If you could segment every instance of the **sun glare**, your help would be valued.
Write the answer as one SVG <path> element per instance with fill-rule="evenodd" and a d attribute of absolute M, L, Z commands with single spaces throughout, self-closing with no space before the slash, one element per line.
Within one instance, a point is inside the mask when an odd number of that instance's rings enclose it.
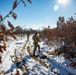
<path fill-rule="evenodd" d="M 54 11 L 60 10 L 59 9 L 59 5 L 55 5 L 53 9 L 54 9 Z"/>

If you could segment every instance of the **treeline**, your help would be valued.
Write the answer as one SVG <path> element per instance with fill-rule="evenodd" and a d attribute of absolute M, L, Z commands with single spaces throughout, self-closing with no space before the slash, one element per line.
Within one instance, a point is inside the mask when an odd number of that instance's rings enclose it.
<path fill-rule="evenodd" d="M 19 28 L 13 32 L 15 35 L 19 34 L 17 35 L 21 34 L 20 35 L 22 34 L 26 34 L 28 30 L 30 34 L 34 34 L 37 30 L 32 29 L 28 29 L 24 28 L 26 29 Z"/>

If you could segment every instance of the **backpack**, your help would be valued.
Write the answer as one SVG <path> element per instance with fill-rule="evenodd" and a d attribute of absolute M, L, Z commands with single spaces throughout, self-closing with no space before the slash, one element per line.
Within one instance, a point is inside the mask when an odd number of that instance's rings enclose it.
<path fill-rule="evenodd" d="M 37 39 L 35 37 L 35 34 L 32 38 L 33 40 Z"/>
<path fill-rule="evenodd" d="M 38 44 L 39 39 L 38 38 L 38 37 L 34 35 L 32 38 L 34 41 L 33 43 L 36 44 Z"/>

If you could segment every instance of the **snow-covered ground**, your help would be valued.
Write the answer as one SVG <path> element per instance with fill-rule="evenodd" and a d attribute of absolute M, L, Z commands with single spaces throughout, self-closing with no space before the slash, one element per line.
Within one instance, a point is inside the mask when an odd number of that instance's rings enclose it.
<path fill-rule="evenodd" d="M 70 67 L 67 66 L 65 66 L 71 62 L 69 60 L 65 60 L 64 55 L 65 54 L 58 55 L 60 56 L 49 55 L 48 56 L 47 51 L 50 52 L 54 50 L 54 48 L 55 47 L 51 46 L 50 47 L 46 45 L 44 41 L 39 42 L 41 49 L 40 47 L 41 52 L 39 54 L 37 50 L 36 53 L 37 54 L 39 55 L 39 57 L 35 57 L 35 58 L 30 56 L 30 53 L 33 53 L 33 49 L 34 47 L 32 39 L 32 35 L 31 34 L 30 39 L 29 41 L 26 41 L 26 37 L 20 38 L 22 37 L 17 37 L 17 40 L 8 40 L 10 41 L 6 42 L 7 48 L 8 49 L 1 54 L 0 52 L 0 54 L 2 58 L 2 63 L 0 65 L 0 73 L 1 73 L 0 75 L 17 75 L 15 74 L 19 73 L 19 75 L 76 75 L 76 69 L 72 67 L 68 66 Z M 47 56 L 44 58 L 39 58 L 43 56 Z"/>

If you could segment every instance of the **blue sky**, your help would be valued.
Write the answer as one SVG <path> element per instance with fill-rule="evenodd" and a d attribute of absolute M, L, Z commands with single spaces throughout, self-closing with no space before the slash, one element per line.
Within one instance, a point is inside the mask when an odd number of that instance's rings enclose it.
<path fill-rule="evenodd" d="M 27 28 L 40 29 L 38 28 L 42 29 L 40 28 L 45 27 L 49 25 L 52 27 L 56 27 L 56 23 L 58 19 L 59 16 L 63 16 L 67 19 L 68 17 L 73 16 L 75 17 L 76 7 L 74 3 L 75 0 L 67 0 L 67 3 L 64 5 L 60 3 L 58 3 L 58 0 L 31 0 L 32 2 L 32 4 L 28 3 L 27 0 L 25 0 L 26 4 L 26 7 L 24 6 L 22 2 L 18 5 L 18 7 L 13 11 L 17 14 L 17 18 L 15 21 L 11 16 L 10 18 L 6 18 L 4 21 L 4 25 L 5 23 L 7 27 L 7 20 L 8 20 L 15 26 L 20 25 L 21 27 L 25 25 L 26 25 L 25 27 Z M 8 14 L 8 13 L 12 8 L 12 7 L 14 0 L 0 0 L 0 14 L 2 14 L 4 16 Z M 17 0 L 19 1 L 21 0 Z"/>

